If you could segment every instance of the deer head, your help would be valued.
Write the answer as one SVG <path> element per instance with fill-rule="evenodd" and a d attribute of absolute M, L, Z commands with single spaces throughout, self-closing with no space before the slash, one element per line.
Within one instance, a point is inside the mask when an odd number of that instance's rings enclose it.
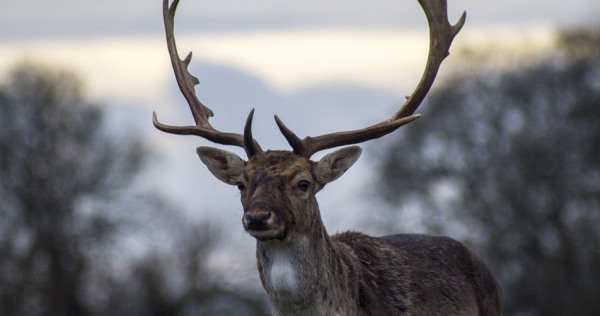
<path fill-rule="evenodd" d="M 254 110 L 250 111 L 243 134 L 221 132 L 208 123 L 214 112 L 197 100 L 194 87 L 200 82 L 187 69 L 192 57 L 191 53 L 183 60 L 179 57 L 174 38 L 174 18 L 179 0 L 169 5 L 169 0 L 163 0 L 163 11 L 168 49 L 177 83 L 189 106 L 196 124 L 192 126 L 170 126 L 159 123 L 155 112 L 152 119 L 155 127 L 164 132 L 181 135 L 196 135 L 218 144 L 242 147 L 248 156 L 247 161 L 230 152 L 210 147 L 199 147 L 197 153 L 215 177 L 228 184 L 237 186 L 241 192 L 244 211 L 243 219 L 244 229 L 258 239 L 282 239 L 289 235 L 311 226 L 310 221 L 320 220 L 314 196 L 324 185 L 339 178 L 360 157 L 361 149 L 355 146 L 344 148 L 329 154 L 316 162 L 309 160 L 312 155 L 320 151 L 346 145 L 356 144 L 381 137 L 420 117 L 414 113 L 425 97 L 432 85 L 441 64 L 447 55 L 452 41 L 465 22 L 465 13 L 456 25 L 450 25 L 447 18 L 446 2 L 439 0 L 419 0 L 426 14 L 430 30 L 430 46 L 426 67 L 419 84 L 401 108 L 389 118 L 378 123 L 359 130 L 339 132 L 301 139 L 288 128 L 279 117 L 275 116 L 276 123 L 293 150 L 289 151 L 263 151 L 252 135 L 252 122 Z M 308 209 L 317 211 L 309 216 L 300 213 Z"/>
<path fill-rule="evenodd" d="M 358 146 L 351 146 L 334 152 L 327 155 L 317 162 L 311 161 L 304 157 L 288 151 L 271 151 L 255 155 L 247 162 L 234 154 L 223 150 L 209 147 L 199 147 L 197 153 L 215 177 L 228 184 L 237 186 L 241 193 L 241 197 L 244 213 L 242 221 L 246 231 L 259 240 L 279 239 L 283 240 L 290 235 L 294 236 L 310 231 L 312 227 L 318 227 L 314 222 L 320 222 L 320 216 L 316 202 L 315 194 L 328 183 L 340 177 L 360 156 L 361 150 Z"/>

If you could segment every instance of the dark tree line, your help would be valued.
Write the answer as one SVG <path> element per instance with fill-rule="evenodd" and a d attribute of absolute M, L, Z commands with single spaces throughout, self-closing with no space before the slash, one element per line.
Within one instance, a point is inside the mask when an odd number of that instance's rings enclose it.
<path fill-rule="evenodd" d="M 144 167 L 148 151 L 139 139 L 122 135 L 114 137 L 105 129 L 102 108 L 86 99 L 79 76 L 70 71 L 60 70 L 26 61 L 15 67 L 4 84 L 0 85 L 0 207 L 0 315 L 259 315 L 266 314 L 263 301 L 252 293 L 241 293 L 218 286 L 205 264 L 205 260 L 214 245 L 215 230 L 177 218 L 177 211 L 155 195 L 134 191 L 132 181 Z M 176 249 L 168 254 L 160 250 L 150 251 L 141 258 L 119 259 L 119 241 L 123 238 L 150 238 L 160 231 L 166 231 Z M 182 282 L 173 282 L 173 276 L 179 276 Z"/>
<path fill-rule="evenodd" d="M 524 64 L 506 69 L 492 69 L 473 64 L 470 72 L 458 72 L 431 94 L 422 107 L 423 118 L 404 129 L 382 155 L 379 190 L 386 201 L 395 206 L 410 205 L 418 207 L 424 215 L 423 221 L 431 232 L 450 234 L 460 233 L 485 259 L 502 283 L 507 315 L 600 315 L 600 172 L 600 29 L 570 31 L 562 33 L 556 53 L 532 64 Z"/>

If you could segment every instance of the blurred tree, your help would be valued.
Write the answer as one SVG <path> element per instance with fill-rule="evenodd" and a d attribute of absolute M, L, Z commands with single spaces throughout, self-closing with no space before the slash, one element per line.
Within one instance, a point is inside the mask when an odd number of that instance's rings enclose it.
<path fill-rule="evenodd" d="M 0 307 L 5 315 L 85 315 L 86 311 L 81 296 L 81 278 L 89 263 L 84 259 L 88 243 L 103 239 L 111 231 L 112 223 L 99 213 L 83 214 L 76 207 L 85 197 L 108 198 L 123 188 L 142 166 L 143 151 L 140 142 L 133 140 L 117 144 L 103 134 L 101 109 L 85 100 L 80 79 L 73 72 L 53 70 L 26 62 L 17 66 L 9 76 L 8 83 L 0 88 L 0 195 L 3 202 L 0 206 L 0 249 L 2 260 L 0 267 Z"/>
<path fill-rule="evenodd" d="M 129 263 L 125 274 L 109 276 L 97 280 L 104 284 L 91 284 L 101 295 L 96 294 L 96 301 L 102 302 L 95 315 L 160 316 L 178 315 L 183 316 L 221 315 L 225 316 L 252 315 L 269 315 L 268 303 L 262 289 L 246 290 L 224 285 L 207 265 L 207 257 L 218 245 L 217 241 L 222 237 L 218 230 L 205 223 L 197 224 L 190 220 L 180 216 L 173 216 L 178 211 L 154 197 L 145 197 L 144 213 L 153 219 L 137 226 L 137 229 L 152 233 L 153 240 L 160 245 Z M 108 275 L 100 271 L 96 271 L 95 275 Z M 105 288 L 99 291 L 99 287 Z"/>
<path fill-rule="evenodd" d="M 134 261 L 116 271 L 110 267 L 120 264 L 114 255 L 120 239 L 131 233 L 131 227 L 141 227 L 160 211 L 169 213 L 168 218 L 176 218 L 176 212 L 155 195 L 151 199 L 147 194 L 138 199 L 130 195 L 132 181 L 144 165 L 146 154 L 143 144 L 135 138 L 110 136 L 104 127 L 101 108 L 86 100 L 80 80 L 73 72 L 55 69 L 29 62 L 20 63 L 8 76 L 6 84 L 0 86 L 0 218 L 0 315 L 179 315 L 196 314 L 203 310 L 210 310 L 219 304 L 229 306 L 251 306 L 248 315 L 264 315 L 260 301 L 214 286 L 213 279 L 196 276 L 211 273 L 203 263 L 213 244 L 208 234 L 197 233 L 207 230 L 183 221 L 171 226 L 160 223 L 152 230 L 138 230 L 139 235 L 130 238 L 144 240 L 162 230 L 166 237 L 162 242 L 170 242 L 179 249 L 179 262 L 156 256 L 143 257 L 148 261 Z M 175 271 L 179 273 L 179 284 L 171 281 Z M 134 271 L 123 278 L 122 270 Z M 188 285 L 188 278 L 195 281 L 194 286 Z M 219 297 L 220 301 L 211 301 L 210 297 Z"/>
<path fill-rule="evenodd" d="M 486 260 L 503 285 L 506 315 L 600 315 L 600 182 L 600 48 L 600 32 L 596 30 L 580 30 L 564 33 L 560 41 L 560 53 L 532 65 L 522 65 L 511 69 L 489 70 L 470 73 L 458 73 L 431 94 L 423 108 L 424 118 L 404 129 L 382 155 L 378 190 L 389 203 L 422 210 L 424 224 L 430 232 L 456 235 L 461 233 Z"/>

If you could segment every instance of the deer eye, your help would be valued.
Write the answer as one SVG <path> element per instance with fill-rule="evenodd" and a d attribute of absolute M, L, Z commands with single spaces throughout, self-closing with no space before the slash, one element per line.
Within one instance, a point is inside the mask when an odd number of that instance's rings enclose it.
<path fill-rule="evenodd" d="M 308 191 L 308 190 L 310 187 L 310 182 L 306 180 L 300 180 L 297 185 L 299 189 L 301 189 L 303 191 Z"/>
<path fill-rule="evenodd" d="M 236 185 L 240 192 L 243 191 L 244 191 L 245 187 L 246 186 L 242 183 L 240 182 L 239 181 Z"/>

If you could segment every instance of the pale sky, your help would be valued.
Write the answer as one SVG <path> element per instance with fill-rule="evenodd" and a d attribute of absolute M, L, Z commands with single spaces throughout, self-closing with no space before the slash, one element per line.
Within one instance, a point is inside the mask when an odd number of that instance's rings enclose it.
<path fill-rule="evenodd" d="M 343 129 L 355 129 L 388 118 L 418 81 L 425 61 L 428 41 L 425 18 L 416 1 L 400 0 L 360 1 L 354 0 L 315 1 L 235 0 L 203 1 L 181 0 L 176 22 L 176 35 L 181 56 L 193 49 L 192 71 L 202 81 L 196 92 L 216 113 L 213 124 L 223 130 L 241 132 L 245 118 L 251 108 L 256 108 L 255 135 L 264 147 L 285 149 L 287 145 L 277 130 L 272 115 L 277 114 L 302 137 Z M 199 216 L 214 217 L 229 230 L 231 244 L 244 245 L 241 255 L 253 262 L 253 241 L 242 230 L 237 189 L 222 184 L 208 173 L 195 154 L 195 147 L 208 143 L 197 138 L 168 135 L 157 132 L 151 125 L 151 113 L 156 110 L 163 123 L 189 124 L 192 120 L 175 84 L 164 40 L 160 0 L 138 0 L 114 1 L 32 0 L 28 1 L 5 1 L 0 12 L 0 78 L 19 59 L 26 58 L 76 68 L 86 80 L 90 96 L 108 107 L 113 128 L 131 130 L 142 136 L 153 147 L 158 156 L 144 180 L 172 199 L 180 207 Z M 600 7 L 597 0 L 549 1 L 493 0 L 449 0 L 451 22 L 455 21 L 464 9 L 468 12 L 467 23 L 455 41 L 454 49 L 466 45 L 508 45 L 514 50 L 550 47 L 555 29 L 597 23 Z M 368 201 L 365 194 L 372 179 L 373 164 L 367 147 L 366 155 L 345 175 L 318 195 L 325 223 L 331 232 L 361 228 L 375 201 Z M 452 66 L 452 54 L 441 71 L 440 81 Z M 373 142 L 368 146 L 379 146 L 382 142 Z"/>
<path fill-rule="evenodd" d="M 416 0 L 380 0 L 367 2 L 363 0 L 295 1 L 267 0 L 242 1 L 238 0 L 203 1 L 182 0 L 178 20 L 183 32 L 214 31 L 250 31 L 270 29 L 309 28 L 395 28 L 420 27 L 422 20 Z M 48 0 L 30 0 L 26 1 L 4 1 L 0 15 L 0 39 L 34 37 L 40 38 L 107 36 L 116 36 L 150 34 L 154 35 L 162 32 L 160 9 L 162 0 L 97 1 Z M 455 18 L 464 10 L 469 12 L 469 22 L 471 26 L 527 25 L 538 24 L 561 26 L 596 22 L 600 8 L 597 0 L 573 0 L 569 1 L 555 0 L 454 0 L 449 2 L 451 16 Z"/>

